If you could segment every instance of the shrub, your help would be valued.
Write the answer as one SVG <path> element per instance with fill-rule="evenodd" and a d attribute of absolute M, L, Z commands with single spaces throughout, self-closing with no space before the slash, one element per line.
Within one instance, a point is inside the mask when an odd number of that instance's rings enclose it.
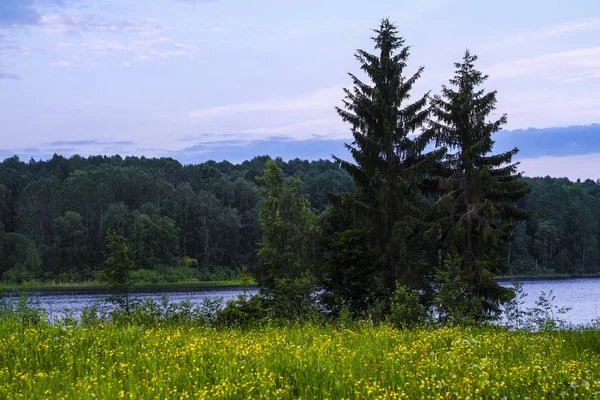
<path fill-rule="evenodd" d="M 409 290 L 404 286 L 398 283 L 397 283 L 395 292 L 394 293 L 390 300 L 390 313 L 387 320 L 397 327 L 402 329 L 425 324 L 428 319 L 428 310 L 420 303 L 418 293 Z"/>

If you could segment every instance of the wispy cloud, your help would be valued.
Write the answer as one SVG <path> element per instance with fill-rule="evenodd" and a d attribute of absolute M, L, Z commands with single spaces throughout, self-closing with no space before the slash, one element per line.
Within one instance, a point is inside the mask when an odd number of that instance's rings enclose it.
<path fill-rule="evenodd" d="M 155 19 L 146 19 L 138 21 L 128 20 L 107 21 L 99 20 L 98 17 L 87 15 L 76 15 L 55 14 L 41 16 L 40 23 L 51 30 L 53 32 L 63 34 L 78 34 L 88 32 L 111 33 L 119 34 L 134 33 L 150 35 L 158 33 L 162 30 L 160 25 Z"/>
<path fill-rule="evenodd" d="M 593 47 L 568 51 L 552 53 L 539 56 L 518 59 L 494 65 L 485 69 L 491 76 L 501 78 L 511 78 L 531 76 L 562 81 L 576 78 L 581 80 L 588 79 L 593 79 L 598 77 L 598 68 L 600 68 L 600 47 Z"/>
<path fill-rule="evenodd" d="M 240 133 L 263 136 L 277 134 L 288 136 L 292 135 L 296 138 L 324 137 L 331 139 L 347 138 L 350 134 L 348 127 L 334 112 L 330 116 L 303 121 L 291 124 L 287 124 L 280 126 L 253 128 L 244 130 Z"/>
<path fill-rule="evenodd" d="M 276 99 L 251 103 L 243 103 L 212 107 L 199 109 L 189 112 L 188 116 L 195 119 L 204 119 L 243 113 L 254 112 L 320 112 L 329 110 L 333 111 L 333 107 L 338 103 L 341 97 L 342 91 L 341 87 L 333 87 L 318 90 L 312 93 L 294 98 L 280 99 Z"/>
<path fill-rule="evenodd" d="M 21 45 L 16 41 L 8 38 L 0 33 L 0 52 L 14 52 L 21 55 L 29 55 L 30 53 L 29 49 L 25 46 Z"/>
<path fill-rule="evenodd" d="M 550 26 L 539 30 L 532 31 L 509 37 L 496 43 L 497 46 L 513 45 L 536 40 L 549 39 L 555 37 L 574 33 L 600 29 L 600 18 L 592 18 L 586 20 L 572 21 Z"/>
<path fill-rule="evenodd" d="M 176 57 L 194 57 L 201 54 L 200 48 L 192 43 L 181 42 L 165 36 L 158 36 L 149 38 L 141 38 L 130 40 L 118 40 L 91 39 L 83 41 L 79 49 L 83 53 L 89 55 L 102 57 L 107 56 L 124 55 L 128 55 L 138 61 L 149 61 L 153 59 L 164 59 Z"/>
<path fill-rule="evenodd" d="M 61 60 L 59 61 L 51 62 L 48 64 L 52 67 L 56 67 L 63 68 L 69 67 L 72 65 L 70 61 L 65 60 Z"/>
<path fill-rule="evenodd" d="M 105 141 L 105 142 L 94 140 L 76 140 L 74 141 L 57 141 L 48 143 L 48 145 L 53 146 L 73 146 L 92 145 L 96 145 L 100 144 L 105 145 L 132 145 L 136 143 L 129 141 Z"/>

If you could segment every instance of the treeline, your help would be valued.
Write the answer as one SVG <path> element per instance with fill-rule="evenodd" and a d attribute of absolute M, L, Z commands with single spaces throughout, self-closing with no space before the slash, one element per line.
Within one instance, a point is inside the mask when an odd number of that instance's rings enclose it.
<path fill-rule="evenodd" d="M 137 269 L 144 270 L 138 277 L 149 280 L 162 279 L 180 280 L 191 279 L 214 280 L 230 279 L 238 276 L 241 264 L 247 264 L 252 272 L 256 267 L 256 249 L 262 235 L 255 210 L 257 203 L 256 178 L 263 174 L 268 157 L 258 157 L 237 165 L 226 162 L 209 162 L 184 166 L 172 159 L 154 159 L 116 156 L 70 157 L 55 155 L 51 160 L 22 162 L 17 156 L 4 160 L 0 165 L 0 275 L 5 281 L 22 282 L 34 280 L 81 281 L 95 279 L 97 271 L 103 268 L 108 231 L 117 231 L 127 239 L 132 259 Z M 335 164 L 329 161 L 276 160 L 286 174 L 302 179 L 302 192 L 309 197 L 313 208 L 322 212 L 327 206 L 326 192 L 343 193 L 353 189 L 352 179 Z"/>
<path fill-rule="evenodd" d="M 199 262 L 197 267 L 202 279 L 225 279 L 235 276 L 243 263 L 255 272 L 257 265 L 256 253 L 261 234 L 255 209 L 259 196 L 256 190 L 256 177 L 263 174 L 267 157 L 258 157 L 237 165 L 226 162 L 210 162 L 184 166 L 175 160 L 115 156 L 65 157 L 55 155 L 51 160 L 22 162 L 16 157 L 5 159 L 0 165 L 0 273 L 6 281 L 20 282 L 38 279 L 45 280 L 76 281 L 92 279 L 103 264 L 107 232 L 112 229 L 122 230 L 131 242 L 132 257 L 138 268 L 152 270 L 179 265 L 186 256 Z M 589 180 L 582 182 L 547 177 L 523 179 L 532 185 L 532 192 L 519 204 L 533 216 L 516 228 L 509 255 L 510 275 L 554 274 L 600 274 L 600 183 Z M 298 177 L 302 182 L 302 191 L 310 200 L 311 207 L 320 213 L 329 205 L 325 193 L 351 192 L 353 184 L 349 175 L 332 162 L 292 160 L 288 162 L 277 159 L 286 176 Z"/>
<path fill-rule="evenodd" d="M 510 265 L 510 273 L 516 275 L 567 274 L 579 275 L 600 273 L 600 181 L 589 180 L 573 182 L 565 178 L 560 179 L 545 177 L 525 180 L 533 187 L 530 193 L 521 203 L 522 207 L 532 213 L 528 221 L 520 224 L 514 231 L 509 255 Z"/>

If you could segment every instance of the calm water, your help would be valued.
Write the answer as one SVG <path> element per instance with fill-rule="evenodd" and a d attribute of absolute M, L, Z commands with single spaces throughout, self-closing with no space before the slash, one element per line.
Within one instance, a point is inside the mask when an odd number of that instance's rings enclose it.
<path fill-rule="evenodd" d="M 583 278 L 579 279 L 539 280 L 522 281 L 524 292 L 528 295 L 523 299 L 524 303 L 523 307 L 534 307 L 536 301 L 543 292 L 548 296 L 551 290 L 555 298 L 552 304 L 561 307 L 570 307 L 571 309 L 567 314 L 559 317 L 575 325 L 588 324 L 592 322 L 592 320 L 600 318 L 600 278 Z M 506 282 L 500 282 L 502 286 L 512 287 L 512 283 Z"/>
<path fill-rule="evenodd" d="M 52 321 L 63 316 L 68 312 L 73 313 L 78 316 L 83 308 L 92 306 L 97 303 L 101 310 L 108 311 L 112 309 L 113 305 L 105 300 L 109 297 L 104 291 L 86 290 L 59 290 L 55 291 L 31 291 L 27 292 L 27 296 L 38 301 L 41 308 L 45 310 Z M 132 293 L 129 297 L 133 300 L 143 300 L 149 298 L 154 300 L 160 302 L 163 296 L 167 296 L 170 303 L 179 303 L 185 300 L 189 300 L 193 305 L 201 305 L 205 298 L 222 298 L 224 303 L 229 300 L 236 299 L 242 292 L 239 287 L 201 287 L 203 288 L 183 289 L 167 289 L 160 291 L 145 291 Z M 252 295 L 258 291 L 255 289 L 251 289 L 247 292 Z"/>
<path fill-rule="evenodd" d="M 524 290 L 527 295 L 524 299 L 524 307 L 533 307 L 543 290 L 548 296 L 551 290 L 555 299 L 553 304 L 559 307 L 571 307 L 570 311 L 562 318 L 575 325 L 591 323 L 595 319 L 600 318 L 600 279 L 588 278 L 586 279 L 534 280 L 522 282 Z M 52 319 L 62 316 L 68 309 L 76 314 L 80 313 L 82 308 L 100 301 L 102 309 L 109 310 L 111 305 L 103 303 L 107 296 L 103 292 L 75 291 L 48 291 L 30 292 L 29 295 L 38 299 L 40 304 L 48 313 Z M 152 298 L 158 302 L 165 293 L 171 302 L 178 303 L 184 300 L 189 300 L 194 304 L 200 305 L 204 298 L 222 298 L 226 301 L 230 299 L 235 299 L 241 292 L 239 287 L 211 287 L 185 290 L 142 292 L 132 294 L 132 298 L 137 299 Z M 511 282 L 501 282 L 503 286 L 512 286 Z M 250 292 L 255 293 L 256 289 Z"/>

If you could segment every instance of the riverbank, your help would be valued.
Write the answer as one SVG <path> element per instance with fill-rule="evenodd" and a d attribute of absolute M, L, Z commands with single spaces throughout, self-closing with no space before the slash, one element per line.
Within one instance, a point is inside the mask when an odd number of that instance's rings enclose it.
<path fill-rule="evenodd" d="M 135 325 L 114 323 L 69 328 L 47 325 L 27 326 L 11 321 L 0 322 L 0 397 L 5 399 L 28 398 L 88 398 L 105 399 L 128 398 L 263 398 L 267 399 L 314 398 L 412 399 L 419 398 L 532 398 L 598 398 L 600 394 L 600 332 L 591 330 L 532 333 L 491 329 L 446 328 L 415 330 L 398 330 L 386 325 L 359 324 L 347 329 L 311 324 L 247 329 L 164 326 L 144 328 Z"/>
<path fill-rule="evenodd" d="M 108 286 L 96 281 L 78 282 L 73 283 L 57 282 L 38 282 L 20 285 L 0 283 L 0 290 L 15 292 L 44 291 L 108 291 Z M 238 287 L 242 286 L 241 280 L 226 280 L 224 281 L 184 281 L 172 283 L 138 283 L 134 285 L 133 291 L 145 292 L 146 291 L 159 291 L 194 290 L 192 289 L 211 287 Z M 256 285 L 255 281 L 251 279 L 250 286 Z"/>
<path fill-rule="evenodd" d="M 99 291 L 108 290 L 107 286 L 97 281 L 89 281 L 87 282 L 35 282 L 20 285 L 0 282 L 0 290 L 17 292 L 21 291 L 25 292 L 30 291 L 66 291 L 75 290 L 86 291 L 84 290 Z M 212 287 L 237 287 L 242 286 L 241 280 L 204 281 L 197 281 L 193 280 L 170 283 L 165 282 L 155 283 L 140 282 L 134 285 L 134 291 L 169 291 L 181 289 L 188 289 Z M 494 279 L 499 282 L 549 280 L 575 279 L 594 278 L 600 278 L 600 274 L 544 274 L 540 275 L 511 275 L 495 277 Z M 251 279 L 249 285 L 256 286 L 256 281 Z"/>
<path fill-rule="evenodd" d="M 600 278 L 600 274 L 529 274 L 525 275 L 513 275 L 499 276 L 493 279 L 499 282 L 521 281 L 552 280 L 575 279 Z"/>

